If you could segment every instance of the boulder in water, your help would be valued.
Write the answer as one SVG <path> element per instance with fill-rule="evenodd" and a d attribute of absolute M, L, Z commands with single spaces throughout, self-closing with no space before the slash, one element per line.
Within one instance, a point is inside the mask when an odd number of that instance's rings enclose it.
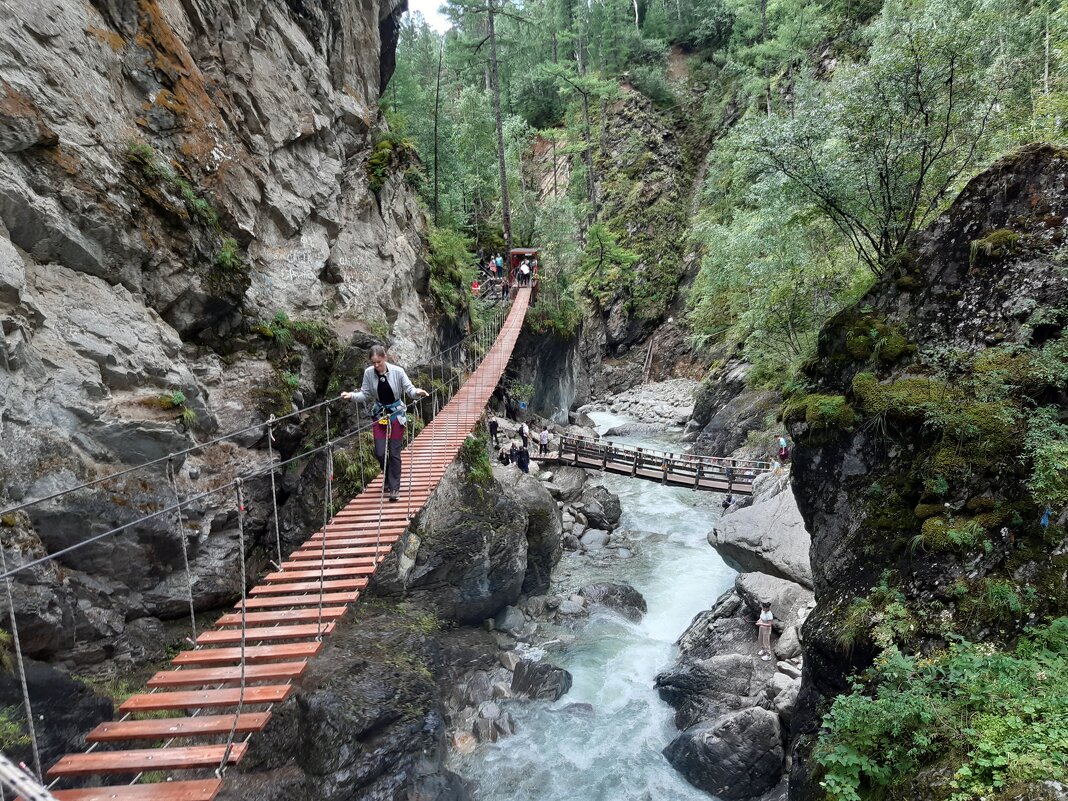
<path fill-rule="evenodd" d="M 602 549 L 609 543 L 609 535 L 607 531 L 596 529 L 590 529 L 583 534 L 580 541 L 583 549 L 589 551 Z"/>
<path fill-rule="evenodd" d="M 568 671 L 546 662 L 537 662 L 530 660 L 522 659 L 516 664 L 513 674 L 511 688 L 512 693 L 517 696 L 538 700 L 556 701 L 570 690 L 573 681 L 572 676 Z"/>
<path fill-rule="evenodd" d="M 590 526 L 605 529 L 611 529 L 618 523 L 622 512 L 619 498 L 604 487 L 599 485 L 585 488 L 580 497 L 581 508 Z"/>
<path fill-rule="evenodd" d="M 778 715 L 760 707 L 752 707 L 727 714 L 709 723 L 699 724 L 681 733 L 663 752 L 670 763 L 694 786 L 728 801 L 761 795 L 775 787 L 782 777 L 784 756 L 781 727 Z"/>
<path fill-rule="evenodd" d="M 618 612 L 629 620 L 636 622 L 642 619 L 647 610 L 647 604 L 641 593 L 631 586 L 624 583 L 596 583 L 584 587 L 579 590 L 579 594 L 585 598 L 588 603 L 607 607 Z"/>

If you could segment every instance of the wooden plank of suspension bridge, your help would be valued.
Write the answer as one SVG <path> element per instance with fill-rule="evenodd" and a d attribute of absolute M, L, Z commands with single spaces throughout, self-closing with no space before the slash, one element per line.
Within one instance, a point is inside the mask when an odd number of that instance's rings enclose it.
<path fill-rule="evenodd" d="M 311 658 L 322 649 L 322 636 L 328 636 L 383 559 L 431 495 L 481 415 L 503 373 L 519 335 L 532 290 L 521 288 L 490 351 L 464 384 L 404 451 L 401 502 L 386 501 L 381 474 L 282 564 L 248 592 L 247 599 L 197 638 L 197 648 L 177 654 L 168 670 L 158 672 L 147 683 L 152 692 L 134 695 L 119 708 L 130 715 L 180 709 L 189 717 L 128 719 L 100 724 L 85 738 L 91 743 L 166 741 L 164 747 L 142 747 L 67 755 L 50 768 L 49 777 L 137 774 L 148 771 L 204 770 L 220 766 L 232 727 L 243 736 L 261 731 L 271 718 L 270 706 L 286 699 Z M 93 787 L 52 791 L 57 801 L 213 801 L 223 782 L 213 779 Z M 228 764 L 237 764 L 247 752 L 247 743 L 236 741 L 228 756 Z M 246 648 L 240 648 L 243 607 L 245 634 Z M 214 742 L 187 744 L 198 738 L 212 738 Z M 180 738 L 183 746 L 169 745 Z"/>

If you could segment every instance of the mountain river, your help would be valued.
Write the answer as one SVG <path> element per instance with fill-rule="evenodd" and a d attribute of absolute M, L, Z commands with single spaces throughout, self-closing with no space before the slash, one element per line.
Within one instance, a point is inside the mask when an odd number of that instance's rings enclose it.
<path fill-rule="evenodd" d="M 732 585 L 735 574 L 705 540 L 720 512 L 721 495 L 664 486 L 610 474 L 592 479 L 619 495 L 623 512 L 618 529 L 644 532 L 631 541 L 614 540 L 609 546 L 634 548 L 630 559 L 597 559 L 566 551 L 555 572 L 551 592 L 565 595 L 590 582 L 627 582 L 640 591 L 648 603 L 648 614 L 636 625 L 604 609 L 577 624 L 574 642 L 561 649 L 547 645 L 549 660 L 574 674 L 573 689 L 555 704 L 516 702 L 508 706 L 517 723 L 517 733 L 494 744 L 484 744 L 468 755 L 453 755 L 451 767 L 472 783 L 476 801 L 709 801 L 709 795 L 689 785 L 671 766 L 660 752 L 676 735 L 671 708 L 659 698 L 654 688 L 655 675 L 674 661 L 675 641 L 695 616 Z M 669 436 L 644 434 L 639 437 L 612 437 L 615 442 L 653 447 L 679 447 Z M 593 414 L 601 431 L 627 420 L 611 414 Z"/>

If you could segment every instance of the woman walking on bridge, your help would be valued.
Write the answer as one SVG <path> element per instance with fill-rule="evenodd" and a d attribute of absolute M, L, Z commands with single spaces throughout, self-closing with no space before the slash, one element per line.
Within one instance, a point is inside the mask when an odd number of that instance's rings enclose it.
<path fill-rule="evenodd" d="M 387 351 L 381 344 L 370 347 L 369 356 L 372 365 L 365 369 L 360 390 L 356 392 L 341 392 L 341 398 L 364 402 L 373 399 L 371 414 L 376 421 L 373 427 L 375 454 L 381 468 L 385 471 L 384 488 L 389 494 L 390 501 L 398 501 L 401 482 L 401 451 L 406 423 L 406 406 L 403 400 L 405 396 L 412 398 L 427 397 L 429 392 L 414 386 L 403 368 L 386 361 Z"/>

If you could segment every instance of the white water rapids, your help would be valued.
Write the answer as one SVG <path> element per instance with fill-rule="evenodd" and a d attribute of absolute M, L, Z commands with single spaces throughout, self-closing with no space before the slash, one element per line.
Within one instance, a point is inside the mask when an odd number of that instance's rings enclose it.
<path fill-rule="evenodd" d="M 476 801 L 709 801 L 710 796 L 686 783 L 660 752 L 676 735 L 671 708 L 659 698 L 653 686 L 655 675 L 675 661 L 675 641 L 697 613 L 710 607 L 715 598 L 732 585 L 735 576 L 705 539 L 720 511 L 721 495 L 667 487 L 614 474 L 593 478 L 621 497 L 622 517 L 618 527 L 652 533 L 636 543 L 634 558 L 596 562 L 580 554 L 565 552 L 550 592 L 564 592 L 595 581 L 624 582 L 633 585 L 646 599 L 649 613 L 635 625 L 612 613 L 599 610 L 576 628 L 577 641 L 562 650 L 548 652 L 548 660 L 572 672 L 575 681 L 570 692 L 554 704 L 521 701 L 507 704 L 517 723 L 517 733 L 494 744 L 481 744 L 472 754 L 452 756 L 450 766 L 471 783 Z M 613 438 L 618 442 L 664 447 L 670 442 L 651 434 L 635 438 Z M 593 415 L 602 430 L 626 420 L 607 414 Z"/>

